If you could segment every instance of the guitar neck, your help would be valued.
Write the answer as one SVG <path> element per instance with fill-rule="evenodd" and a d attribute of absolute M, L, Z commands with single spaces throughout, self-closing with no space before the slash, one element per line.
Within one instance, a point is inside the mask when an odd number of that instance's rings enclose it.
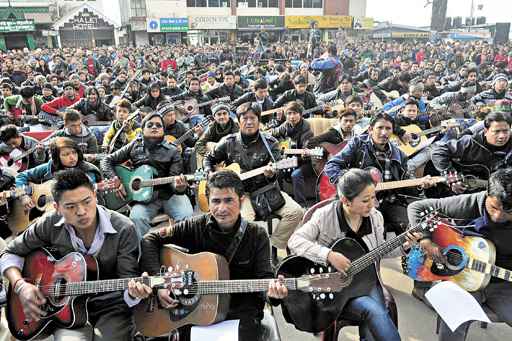
<path fill-rule="evenodd" d="M 169 176 L 171 177 L 166 177 L 151 179 L 141 181 L 140 186 L 141 187 L 151 187 L 161 185 L 163 185 L 176 182 L 175 181 L 178 176 Z M 193 181 L 195 180 L 195 176 L 193 175 L 184 175 L 185 179 L 188 181 Z"/>
<path fill-rule="evenodd" d="M 175 140 L 172 144 L 176 145 L 174 146 L 178 146 L 180 145 L 192 135 L 194 134 L 194 128 L 190 128 L 192 129 L 187 130 L 184 134 Z"/>
<path fill-rule="evenodd" d="M 437 126 L 439 127 L 435 127 L 422 131 L 420 135 L 425 136 L 430 134 L 435 133 L 444 129 L 446 128 L 442 126 Z"/>
<path fill-rule="evenodd" d="M 376 191 L 390 190 L 394 189 L 419 186 L 423 184 L 423 179 L 407 179 L 409 180 L 393 181 L 385 182 L 381 182 L 376 185 Z M 436 183 L 446 182 L 446 178 L 439 176 L 437 177 L 432 177 L 432 181 Z"/>
<path fill-rule="evenodd" d="M 71 282 L 64 284 L 60 284 L 52 285 L 42 289 L 47 289 L 48 294 L 47 295 L 52 297 L 67 296 L 72 296 L 92 294 L 109 292 L 120 291 L 124 290 L 128 288 L 128 284 L 132 279 L 145 284 L 151 287 L 154 287 L 165 283 L 165 278 L 160 276 L 155 276 L 151 277 L 141 277 L 133 278 L 115 279 L 91 281 L 75 282 Z"/>
<path fill-rule="evenodd" d="M 239 176 L 241 179 L 243 181 L 256 176 L 263 174 L 266 167 L 266 166 L 258 168 L 239 174 Z"/>
<path fill-rule="evenodd" d="M 352 276 L 356 275 L 361 271 L 365 269 L 372 264 L 379 260 L 384 256 L 400 246 L 406 241 L 406 237 L 408 233 L 419 232 L 423 230 L 423 221 L 414 227 L 403 233 L 388 241 L 376 248 L 372 250 L 363 256 L 352 262 L 352 264 L 347 273 L 347 275 Z"/>
<path fill-rule="evenodd" d="M 512 271 L 504 268 L 500 267 L 472 258 L 470 258 L 467 267 L 472 270 L 482 273 L 489 274 L 494 277 L 510 282 L 512 282 Z"/>
<path fill-rule="evenodd" d="M 230 280 L 208 281 L 201 281 L 197 283 L 198 293 L 202 295 L 213 294 L 247 293 L 254 292 L 263 292 L 268 290 L 269 283 L 275 279 L 256 279 L 252 280 Z M 297 290 L 297 280 L 294 278 L 285 278 L 282 284 L 290 290 Z"/>

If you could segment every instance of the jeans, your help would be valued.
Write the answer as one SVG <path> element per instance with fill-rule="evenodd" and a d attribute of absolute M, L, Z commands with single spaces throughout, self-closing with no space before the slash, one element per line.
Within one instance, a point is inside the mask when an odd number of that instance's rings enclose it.
<path fill-rule="evenodd" d="M 351 319 L 362 321 L 359 332 L 361 340 L 370 341 L 397 341 L 401 340 L 400 336 L 396 327 L 388 313 L 381 288 L 377 283 L 371 291 L 368 296 L 363 296 L 355 298 L 348 302 L 343 311 L 343 317 L 347 317 Z"/>
<path fill-rule="evenodd" d="M 171 196 L 168 200 L 157 199 L 148 204 L 137 204 L 132 207 L 130 214 L 130 218 L 135 224 L 139 238 L 142 238 L 149 230 L 151 228 L 150 223 L 153 218 L 157 215 L 159 210 L 163 208 L 164 213 L 170 216 L 177 222 L 193 215 L 193 209 L 189 199 L 186 195 L 178 195 L 176 194 Z"/>
<path fill-rule="evenodd" d="M 508 282 L 499 282 L 493 283 L 492 281 L 485 289 L 471 293 L 479 303 L 484 304 L 492 310 L 499 318 L 501 320 L 510 326 L 512 326 L 512 284 Z M 469 327 L 472 322 L 467 322 L 458 327 L 454 332 L 451 331 L 444 321 L 441 321 L 439 336 L 439 341 L 465 341 Z"/>
<path fill-rule="evenodd" d="M 295 201 L 301 206 L 304 207 L 306 206 L 307 202 L 304 192 L 305 182 L 305 177 L 303 172 L 301 168 L 299 167 L 292 171 L 291 176 L 293 187 L 293 192 Z"/>

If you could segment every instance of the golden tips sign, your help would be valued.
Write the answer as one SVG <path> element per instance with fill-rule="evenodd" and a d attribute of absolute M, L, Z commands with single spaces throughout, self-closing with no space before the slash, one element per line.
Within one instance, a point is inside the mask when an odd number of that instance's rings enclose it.
<path fill-rule="evenodd" d="M 293 29 L 305 29 L 310 28 L 310 23 L 315 20 L 318 24 L 318 28 L 352 28 L 352 16 L 285 16 L 285 27 Z"/>

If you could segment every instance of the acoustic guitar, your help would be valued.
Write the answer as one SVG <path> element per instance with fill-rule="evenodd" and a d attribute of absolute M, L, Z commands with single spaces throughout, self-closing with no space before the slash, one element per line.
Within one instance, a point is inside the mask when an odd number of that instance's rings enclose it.
<path fill-rule="evenodd" d="M 18 340 L 30 340 L 42 338 L 53 334 L 56 328 L 79 328 L 84 326 L 88 320 L 87 303 L 90 295 L 124 290 L 128 288 L 128 284 L 131 279 L 145 284 L 153 288 L 163 288 L 172 283 L 172 278 L 165 276 L 159 276 L 100 280 L 98 263 L 94 257 L 76 252 L 70 253 L 58 260 L 48 249 L 36 250 L 25 258 L 22 275 L 25 280 L 37 286 L 48 302 L 40 308 L 47 314 L 38 321 L 28 321 L 18 296 L 10 285 L 8 291 L 8 297 L 6 313 L 10 332 Z"/>
<path fill-rule="evenodd" d="M 378 279 L 375 263 L 384 256 L 402 245 L 406 240 L 407 232 L 411 233 L 434 229 L 437 218 L 435 212 L 429 212 L 419 224 L 394 238 L 389 240 L 367 253 L 363 247 L 355 240 L 350 238 L 345 238 L 335 241 L 330 250 L 341 253 L 351 260 L 351 265 L 346 275 L 341 275 L 339 284 L 343 289 L 339 292 L 327 295 L 314 292 L 300 292 L 296 291 L 290 292 L 282 301 L 283 316 L 287 322 L 293 324 L 298 330 L 315 333 L 323 331 L 328 327 L 339 317 L 348 301 L 353 298 L 368 295 Z M 277 266 L 276 275 L 282 275 L 287 278 L 300 276 L 304 274 L 330 274 L 337 270 L 330 265 L 324 266 L 303 257 L 294 255 L 286 258 Z"/>
<path fill-rule="evenodd" d="M 324 111 L 325 109 L 330 107 L 332 111 L 338 111 L 343 110 L 344 106 L 344 104 L 342 100 L 335 100 L 322 104 L 321 104 L 311 108 L 303 111 L 302 115 L 303 117 L 307 117 L 311 114 L 317 111 Z M 284 111 L 286 107 L 282 105 L 282 107 L 271 109 L 264 111 L 261 113 L 261 117 L 274 114 L 281 111 Z"/>
<path fill-rule="evenodd" d="M 32 183 L 24 189 L 20 189 L 20 194 L 22 190 L 33 199 L 35 207 L 27 212 L 19 199 L 14 201 L 8 217 L 8 225 L 14 235 L 15 235 L 25 230 L 32 221 L 46 211 L 53 209 L 53 202 L 54 202 L 51 190 L 54 180 L 50 180 L 40 184 L 36 184 Z M 94 189 L 99 192 L 108 193 L 116 189 L 119 185 L 119 179 L 105 180 L 94 185 Z"/>
<path fill-rule="evenodd" d="M 203 252 L 191 255 L 184 253 L 169 246 L 164 246 L 160 258 L 162 263 L 165 267 L 182 268 L 187 267 L 185 271 L 178 273 L 178 281 L 174 277 L 171 283 L 178 284 L 179 289 L 172 292 L 179 303 L 178 307 L 169 310 L 161 307 L 153 301 L 155 297 L 145 300 L 134 308 L 134 312 L 137 329 L 145 336 L 156 337 L 164 335 L 182 326 L 189 325 L 209 325 L 224 320 L 228 312 L 230 298 L 228 294 L 235 293 L 266 292 L 272 279 L 229 280 L 229 266 L 225 258 L 219 255 L 208 252 Z M 301 275 L 296 278 L 286 278 L 283 283 L 290 291 L 301 291 L 307 293 L 324 293 L 329 296 L 339 289 L 340 273 L 322 274 L 312 274 Z"/>
<path fill-rule="evenodd" d="M 228 166 L 218 169 L 224 169 L 231 170 L 239 174 L 242 181 L 246 180 L 259 175 L 263 174 L 267 166 L 263 166 L 243 173 L 241 173 L 240 165 L 237 163 L 233 163 Z M 207 195 L 206 194 L 207 182 L 208 181 L 204 180 L 199 183 L 198 190 L 198 204 L 201 211 L 205 212 L 209 212 L 209 207 Z M 298 160 L 296 157 L 286 158 L 287 159 L 280 160 L 272 164 L 272 168 L 274 171 L 294 168 L 298 166 Z"/>
<path fill-rule="evenodd" d="M 187 130 L 183 135 L 178 138 L 172 135 L 166 135 L 165 138 L 167 141 L 177 147 L 181 152 L 181 144 L 185 142 L 189 137 L 194 135 L 196 126 L 197 127 L 206 128 L 213 120 L 213 116 L 209 115 L 197 125 Z"/>
<path fill-rule="evenodd" d="M 174 176 L 155 178 L 154 177 L 157 173 L 156 169 L 148 165 L 142 165 L 135 169 L 131 169 L 125 166 L 120 165 L 115 167 L 115 171 L 124 187 L 127 194 L 124 199 L 117 197 L 116 193 L 110 192 L 105 195 L 106 206 L 114 211 L 132 202 L 147 203 L 151 202 L 154 198 L 154 186 L 169 184 L 173 184 L 179 176 Z M 206 176 L 203 171 L 198 171 L 194 174 L 190 175 L 184 175 L 187 181 L 192 182 L 198 182 L 206 178 Z"/>
<path fill-rule="evenodd" d="M 467 291 L 472 292 L 484 289 L 489 283 L 491 278 L 496 277 L 512 283 L 512 271 L 495 265 L 496 249 L 492 242 L 481 237 L 471 236 L 464 236 L 462 231 L 456 227 L 444 222 L 439 222 L 432 236 L 432 241 L 439 246 L 446 259 L 446 263 L 438 263 L 429 258 L 419 246 L 413 247 L 407 256 L 402 259 L 403 272 L 415 280 L 430 282 L 442 280 L 456 283 Z"/>
<path fill-rule="evenodd" d="M 199 109 L 203 107 L 208 106 L 220 102 L 231 102 L 231 98 L 228 96 L 214 99 L 204 102 L 200 103 L 194 98 L 179 102 L 176 103 L 176 106 L 183 111 L 185 115 L 184 119 L 186 120 L 192 116 L 197 114 Z"/>

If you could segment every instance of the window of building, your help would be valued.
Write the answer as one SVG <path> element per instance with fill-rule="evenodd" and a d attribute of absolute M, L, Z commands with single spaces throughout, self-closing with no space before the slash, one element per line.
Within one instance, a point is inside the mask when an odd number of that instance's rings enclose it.
<path fill-rule="evenodd" d="M 278 8 L 279 6 L 279 1 L 277 0 L 268 0 L 268 7 L 273 8 Z"/>
<path fill-rule="evenodd" d="M 208 0 L 208 7 L 221 7 L 220 4 L 221 4 L 220 0 Z"/>
<path fill-rule="evenodd" d="M 312 0 L 313 6 L 311 7 L 316 8 L 320 8 L 324 7 L 322 5 L 322 0 Z"/>
<path fill-rule="evenodd" d="M 146 15 L 146 13 L 145 0 L 131 0 L 131 13 L 133 17 L 145 17 Z"/>
<path fill-rule="evenodd" d="M 293 6 L 291 7 L 296 8 L 302 8 L 302 0 L 293 0 Z"/>

